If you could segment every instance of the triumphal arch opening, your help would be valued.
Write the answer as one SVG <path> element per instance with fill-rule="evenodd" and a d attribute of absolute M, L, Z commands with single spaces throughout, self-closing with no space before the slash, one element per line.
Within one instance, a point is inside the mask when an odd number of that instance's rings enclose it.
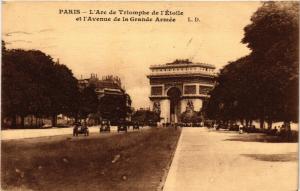
<path fill-rule="evenodd" d="M 151 73 L 147 76 L 150 80 L 151 92 L 150 98 L 152 110 L 157 110 L 160 112 L 161 122 L 164 123 L 176 122 L 174 123 L 180 122 L 180 114 L 186 111 L 187 109 L 192 107 L 194 111 L 200 111 L 203 105 L 203 102 L 209 98 L 208 92 L 214 87 L 216 75 L 214 71 L 215 70 L 215 66 L 209 64 L 199 63 L 194 63 L 188 60 L 175 60 L 174 62 L 161 65 L 154 65 L 150 66 Z"/>

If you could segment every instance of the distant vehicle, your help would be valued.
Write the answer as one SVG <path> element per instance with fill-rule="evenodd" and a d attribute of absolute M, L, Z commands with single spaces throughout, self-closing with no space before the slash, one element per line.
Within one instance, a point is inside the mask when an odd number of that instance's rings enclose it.
<path fill-rule="evenodd" d="M 48 124 L 43 124 L 42 128 L 52 128 L 52 125 Z"/>
<path fill-rule="evenodd" d="M 195 127 L 201 127 L 204 126 L 200 123 L 193 123 L 192 126 Z"/>
<path fill-rule="evenodd" d="M 259 132 L 259 129 L 256 129 L 255 125 L 249 125 L 245 127 L 244 130 L 245 132 L 250 133 L 254 133 Z"/>
<path fill-rule="evenodd" d="M 157 122 L 150 120 L 146 122 L 146 126 L 147 125 L 151 127 L 156 127 L 157 126 Z"/>
<path fill-rule="evenodd" d="M 133 124 L 133 130 L 137 129 L 138 131 L 139 129 L 139 123 L 137 122 Z"/>
<path fill-rule="evenodd" d="M 214 122 L 213 120 L 205 120 L 203 125 L 209 128 L 213 128 Z"/>
<path fill-rule="evenodd" d="M 127 132 L 128 128 L 128 124 L 127 121 L 123 120 L 121 120 L 118 125 L 117 130 L 119 134 L 120 131 L 124 131 Z"/>
<path fill-rule="evenodd" d="M 239 131 L 239 125 L 235 124 L 230 124 L 229 126 L 229 130 L 232 131 Z"/>
<path fill-rule="evenodd" d="M 227 125 L 223 123 L 218 123 L 220 124 L 217 124 L 216 130 L 223 129 L 228 129 L 228 126 Z"/>
<path fill-rule="evenodd" d="M 104 131 L 110 132 L 110 121 L 106 120 L 102 120 L 102 122 L 100 128 L 100 132 L 106 132 Z"/>
<path fill-rule="evenodd" d="M 89 136 L 89 130 L 87 126 L 85 125 L 81 125 L 81 123 L 75 123 L 75 125 L 73 129 L 73 136 L 78 136 L 80 134 L 84 134 L 84 136 Z"/>

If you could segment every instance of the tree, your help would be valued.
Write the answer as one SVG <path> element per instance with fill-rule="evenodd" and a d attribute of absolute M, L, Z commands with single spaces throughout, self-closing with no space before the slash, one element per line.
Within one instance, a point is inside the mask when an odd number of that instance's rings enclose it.
<path fill-rule="evenodd" d="M 97 95 L 95 91 L 95 87 L 93 86 L 89 86 L 85 88 L 80 92 L 80 102 L 78 114 L 81 119 L 83 119 L 87 118 L 89 114 L 93 114 L 97 112 L 98 106 L 98 99 Z"/>
<path fill-rule="evenodd" d="M 251 19 L 252 23 L 245 27 L 245 35 L 242 42 L 247 44 L 252 51 L 251 56 L 258 68 L 257 77 L 260 81 L 260 92 L 262 103 L 265 107 L 261 113 L 271 120 L 283 120 L 287 122 L 298 119 L 298 83 L 299 75 L 298 71 L 299 63 L 299 59 L 298 55 L 299 51 L 299 2 L 265 2 L 254 14 Z"/>
<path fill-rule="evenodd" d="M 115 122 L 119 121 L 120 119 L 124 119 L 131 113 L 131 109 L 130 104 L 131 106 L 131 100 L 129 95 L 124 92 L 122 94 L 118 95 L 110 95 L 110 94 L 102 96 L 104 97 L 100 97 L 98 110 L 100 111 L 102 117 L 108 120 Z"/>
<path fill-rule="evenodd" d="M 49 78 L 49 90 L 50 90 L 49 94 L 51 98 L 51 108 L 48 113 L 52 116 L 52 126 L 56 126 L 56 116 L 59 114 L 63 114 L 67 115 L 74 116 L 76 110 L 79 106 L 78 105 L 80 102 L 80 96 L 77 83 L 77 79 L 74 77 L 72 72 L 69 68 L 64 65 L 57 63 L 56 62 L 53 66 L 53 71 L 54 71 L 51 81 Z"/>
<path fill-rule="evenodd" d="M 231 62 L 222 69 L 217 79 L 217 84 L 215 88 L 210 92 L 211 97 L 207 105 L 207 115 L 211 118 L 213 118 L 224 121 L 233 120 L 241 120 L 245 119 L 250 120 L 255 117 L 253 109 L 256 108 L 253 104 L 256 97 L 253 91 L 255 91 L 255 76 L 252 75 L 255 74 L 255 68 L 251 67 L 251 58 L 247 56 L 236 60 L 238 61 Z"/>
<path fill-rule="evenodd" d="M 160 121 L 160 117 L 159 114 L 153 111 L 148 110 L 144 110 L 140 109 L 142 110 L 138 110 L 135 112 L 134 113 L 132 117 L 132 121 L 150 125 L 153 123 L 159 122 Z"/>
<path fill-rule="evenodd" d="M 242 120 L 251 121 L 254 119 L 260 119 L 262 128 L 265 119 L 271 127 L 273 121 L 283 121 L 288 122 L 292 120 L 296 121 L 298 117 L 298 51 L 299 41 L 298 37 L 299 27 L 298 2 L 265 2 L 254 14 L 251 19 L 252 23 L 245 27 L 245 35 L 242 42 L 247 44 L 252 51 L 248 56 L 239 59 L 226 65 L 221 71 L 217 79 L 217 84 L 211 93 L 211 98 L 208 103 L 207 112 L 209 117 L 224 121 L 233 120 Z"/>
<path fill-rule="evenodd" d="M 46 90 L 45 86 L 40 85 L 43 84 L 38 77 L 40 66 L 38 63 L 37 55 L 41 55 L 41 52 L 35 51 L 23 51 L 25 50 L 9 50 L 4 58 L 2 66 L 2 81 L 3 111 L 4 116 L 9 116 L 13 118 L 13 126 L 15 126 L 15 120 L 17 115 L 21 117 L 21 126 L 24 127 L 24 118 L 26 115 L 31 114 L 38 110 L 44 110 L 40 108 L 48 106 L 47 99 Z"/>
<path fill-rule="evenodd" d="M 8 50 L 4 47 L 2 47 L 3 52 L 2 63 L 2 114 L 4 118 L 12 118 L 12 127 L 16 127 L 16 117 L 21 116 L 21 126 L 24 127 L 24 118 L 28 115 L 34 115 L 37 117 L 44 117 L 53 116 L 53 124 L 55 127 L 56 121 L 56 115 L 61 113 L 63 114 L 67 114 L 74 111 L 76 106 L 77 101 L 76 100 L 79 96 L 77 85 L 77 81 L 73 76 L 72 72 L 65 65 L 55 64 L 50 56 L 38 50 L 29 50 L 27 51 L 19 49 Z"/>

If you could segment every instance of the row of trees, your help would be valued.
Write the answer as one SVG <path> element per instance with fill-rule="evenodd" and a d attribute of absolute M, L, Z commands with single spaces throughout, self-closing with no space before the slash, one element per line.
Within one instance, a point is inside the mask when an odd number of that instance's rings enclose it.
<path fill-rule="evenodd" d="M 259 119 L 262 128 L 265 120 L 271 128 L 272 122 L 279 121 L 289 122 L 298 120 L 298 86 L 299 74 L 298 69 L 299 64 L 298 60 L 299 46 L 299 6 L 298 2 L 264 2 L 262 6 L 255 12 L 251 18 L 251 23 L 244 28 L 244 37 L 241 42 L 245 44 L 252 50 L 250 54 L 226 65 L 220 72 L 218 77 L 216 86 L 211 93 L 211 98 L 207 106 L 207 111 L 208 117 L 223 121 L 240 120 L 248 122 Z"/>
<path fill-rule="evenodd" d="M 145 109 L 141 109 L 136 111 L 135 111 L 132 116 L 132 121 L 135 122 L 139 122 L 140 124 L 149 125 L 153 125 L 160 121 L 160 114 L 156 112 Z"/>
<path fill-rule="evenodd" d="M 17 127 L 17 117 L 21 118 L 20 126 L 24 128 L 24 120 L 26 116 L 34 116 L 37 118 L 51 118 L 52 126 L 56 126 L 57 120 L 57 115 L 62 114 L 75 119 L 75 121 L 81 118 L 84 119 L 91 115 L 98 119 L 99 117 L 112 118 L 120 118 L 127 114 L 129 108 L 126 104 L 130 103 L 130 97 L 126 94 L 120 97 L 108 96 L 99 99 L 95 91 L 96 87 L 91 85 L 83 89 L 79 89 L 77 80 L 70 69 L 66 66 L 55 61 L 48 55 L 38 50 L 6 49 L 5 42 L 2 42 L 2 124 L 4 124 L 4 120 L 11 122 L 11 127 Z"/>
<path fill-rule="evenodd" d="M 24 126 L 24 118 L 29 115 L 33 115 L 39 118 L 52 116 L 52 123 L 56 125 L 56 116 L 61 113 L 71 115 L 75 115 L 78 106 L 75 99 L 78 98 L 77 80 L 74 77 L 70 69 L 68 69 L 64 64 L 55 63 L 51 57 L 40 51 L 36 50 L 28 50 L 28 51 L 19 49 L 7 50 L 3 41 L 2 44 L 2 120 L 10 118 L 12 122 L 12 126 L 15 127 L 17 116 L 21 117 L 21 126 Z"/>

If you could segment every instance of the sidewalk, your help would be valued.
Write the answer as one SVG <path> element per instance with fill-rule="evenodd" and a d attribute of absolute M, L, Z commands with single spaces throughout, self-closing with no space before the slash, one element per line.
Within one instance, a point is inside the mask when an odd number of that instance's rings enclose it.
<path fill-rule="evenodd" d="M 66 128 L 59 128 L 39 129 L 15 129 L 1 130 L 1 140 L 9 140 L 18 139 L 31 138 L 44 137 L 60 135 L 72 135 L 73 133 L 73 127 L 70 127 Z M 91 126 L 93 127 L 89 127 L 89 132 L 92 133 L 99 133 L 99 126 Z M 111 126 L 111 132 L 113 133 L 117 132 L 117 126 Z M 147 129 L 150 127 L 144 127 L 141 129 Z M 131 128 L 127 131 L 133 131 L 131 126 Z"/>
<path fill-rule="evenodd" d="M 72 135 L 73 131 L 73 127 L 70 127 L 66 128 L 59 128 L 39 129 L 15 129 L 1 130 L 1 140 L 5 140 L 20 139 L 29 138 L 44 137 L 48 136 L 65 135 L 69 134 Z M 90 133 L 95 132 L 99 132 L 99 127 L 93 126 L 94 127 L 89 127 L 89 129 Z"/>
<path fill-rule="evenodd" d="M 254 136 L 245 134 L 240 135 L 235 132 L 228 132 L 222 131 L 218 132 L 204 128 L 183 128 L 182 132 L 164 188 L 164 191 L 233 191 L 251 191 L 255 190 L 266 191 L 291 191 L 297 189 L 298 169 L 297 157 L 298 147 L 298 143 L 272 143 L 256 142 L 234 141 L 232 139 L 238 137 Z"/>

